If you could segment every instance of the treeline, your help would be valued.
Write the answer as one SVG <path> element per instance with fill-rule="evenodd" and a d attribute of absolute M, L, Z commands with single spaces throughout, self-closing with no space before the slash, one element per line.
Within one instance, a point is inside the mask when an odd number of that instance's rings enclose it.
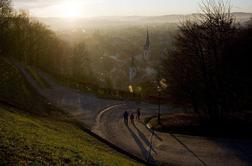
<path fill-rule="evenodd" d="M 10 58 L 14 58 L 21 61 L 27 65 L 31 65 L 40 68 L 60 77 L 65 78 L 79 80 L 87 79 L 87 73 L 89 69 L 84 65 L 88 64 L 88 59 L 86 58 L 88 53 L 86 50 L 85 43 L 82 42 L 72 45 L 58 38 L 56 34 L 43 24 L 29 17 L 28 13 L 24 11 L 18 12 L 11 8 L 11 0 L 0 0 L 0 56 L 4 56 Z"/>
<path fill-rule="evenodd" d="M 223 1 L 205 0 L 202 4 L 202 9 L 203 13 L 198 19 L 186 21 L 180 25 L 174 44 L 174 48 L 168 51 L 162 65 L 162 76 L 167 79 L 168 87 L 166 91 L 170 98 L 170 102 L 177 106 L 190 107 L 201 116 L 215 121 L 222 120 L 230 115 L 234 115 L 245 110 L 251 110 L 252 106 L 251 90 L 252 80 L 251 60 L 252 50 L 252 19 L 246 26 L 237 24 L 231 14 L 229 5 Z"/>

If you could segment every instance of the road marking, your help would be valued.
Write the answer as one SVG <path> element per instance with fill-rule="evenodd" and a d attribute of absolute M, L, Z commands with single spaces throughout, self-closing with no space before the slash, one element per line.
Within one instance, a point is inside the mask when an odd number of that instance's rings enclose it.
<path fill-rule="evenodd" d="M 103 115 L 108 111 L 109 111 L 114 108 L 125 105 L 127 104 L 118 104 L 116 105 L 110 106 L 107 108 L 103 110 L 97 115 L 96 120 L 96 125 L 94 126 L 97 126 L 100 122 Z"/>

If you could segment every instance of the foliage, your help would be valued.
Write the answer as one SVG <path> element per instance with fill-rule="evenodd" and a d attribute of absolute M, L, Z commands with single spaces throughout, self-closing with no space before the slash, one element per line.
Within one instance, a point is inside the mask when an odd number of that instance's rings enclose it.
<path fill-rule="evenodd" d="M 251 46 L 252 40 L 252 18 L 245 27 L 240 27 L 238 30 L 237 36 L 234 38 L 230 45 L 230 46 L 225 48 L 225 57 L 229 57 L 228 58 L 224 64 L 223 69 L 226 74 L 224 78 L 225 79 L 229 82 L 229 88 L 232 93 L 233 100 L 231 104 L 233 104 L 230 106 L 236 106 L 235 108 L 239 110 L 251 110 L 252 106 L 251 104 L 252 102 L 252 98 L 251 96 L 252 92 L 250 87 L 252 83 L 252 74 L 251 65 L 250 63 L 252 59 L 251 60 L 252 44 Z M 233 105 L 234 103 L 237 105 Z"/>
<path fill-rule="evenodd" d="M 80 82 L 84 80 L 87 80 L 88 78 L 91 74 L 90 65 L 90 61 L 88 56 L 88 52 L 84 41 L 81 42 L 75 45 L 75 47 L 73 49 L 73 55 L 72 59 L 73 73 L 74 80 L 76 80 L 76 82 Z"/>
<path fill-rule="evenodd" d="M 10 1 L 5 0 L 1 0 L 0 31 L 0 55 L 5 57 L 18 59 L 28 65 L 38 67 L 52 74 L 62 77 L 74 77 L 74 73 L 81 75 L 85 72 L 82 71 L 85 65 L 86 61 L 76 60 L 76 58 L 86 58 L 85 43 L 82 42 L 73 46 L 59 39 L 55 33 L 51 31 L 48 27 L 41 23 L 29 17 L 26 11 L 16 12 L 12 9 L 10 5 Z M 74 71 L 71 69 L 74 68 Z"/>
<path fill-rule="evenodd" d="M 179 28 L 178 34 L 176 35 L 175 48 L 169 52 L 163 62 L 162 69 L 162 75 L 166 78 L 169 85 L 167 92 L 170 96 L 173 103 L 187 107 L 191 105 L 195 111 L 204 116 L 208 116 L 213 120 L 221 120 L 225 113 L 233 113 L 242 109 L 239 105 L 239 100 L 244 99 L 244 95 L 240 93 L 241 91 L 240 86 L 249 86 L 248 75 L 249 68 L 245 69 L 242 66 L 248 63 L 242 60 L 244 57 L 248 57 L 248 53 L 251 52 L 250 48 L 246 54 L 242 51 L 237 50 L 237 45 L 232 42 L 239 38 L 240 33 L 234 23 L 234 20 L 230 13 L 230 8 L 224 1 L 218 2 L 212 0 L 208 0 L 202 2 L 202 9 L 203 13 L 200 18 L 195 21 L 185 21 Z M 232 48 L 238 51 L 233 55 L 226 52 L 226 51 Z M 246 42 L 246 46 L 251 45 L 251 42 Z M 237 73 L 241 68 L 241 73 Z"/>

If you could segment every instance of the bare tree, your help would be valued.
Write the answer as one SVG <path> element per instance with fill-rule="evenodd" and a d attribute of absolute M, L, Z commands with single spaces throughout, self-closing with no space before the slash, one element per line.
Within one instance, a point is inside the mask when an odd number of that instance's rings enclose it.
<path fill-rule="evenodd" d="M 80 42 L 74 46 L 72 60 L 73 74 L 74 80 L 79 81 L 85 81 L 86 77 L 91 74 L 90 71 L 90 66 L 89 61 L 90 63 L 88 56 L 88 50 L 87 50 L 85 42 Z"/>
<path fill-rule="evenodd" d="M 175 41 L 175 48 L 169 53 L 164 61 L 162 73 L 164 77 L 168 80 L 169 86 L 167 91 L 175 102 L 176 103 L 187 105 L 190 103 L 193 107 L 195 111 L 208 116 L 213 119 L 220 119 L 222 116 L 224 111 L 228 109 L 226 98 L 227 94 L 226 86 L 227 82 L 223 78 L 225 74 L 222 69 L 222 65 L 227 57 L 225 57 L 224 50 L 235 35 L 236 31 L 234 24 L 234 20 L 230 12 L 230 7 L 227 2 L 223 1 L 206 0 L 201 3 L 202 15 L 194 21 L 187 21 L 181 24 Z"/>
<path fill-rule="evenodd" d="M 0 0 L 0 56 L 1 54 L 1 53 L 5 51 L 4 49 L 4 45 L 6 45 L 6 42 L 5 44 L 4 40 L 6 37 L 7 32 L 8 34 L 7 30 L 8 31 L 10 16 L 12 11 L 10 3 L 10 0 Z"/>

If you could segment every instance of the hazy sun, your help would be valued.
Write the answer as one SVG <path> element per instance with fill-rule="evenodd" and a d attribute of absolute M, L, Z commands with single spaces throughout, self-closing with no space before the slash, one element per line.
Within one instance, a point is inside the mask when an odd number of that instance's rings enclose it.
<path fill-rule="evenodd" d="M 78 2 L 74 1 L 66 1 L 62 2 L 59 6 L 60 12 L 60 16 L 62 17 L 69 18 L 73 18 L 80 17 L 81 15 L 81 6 Z"/>

